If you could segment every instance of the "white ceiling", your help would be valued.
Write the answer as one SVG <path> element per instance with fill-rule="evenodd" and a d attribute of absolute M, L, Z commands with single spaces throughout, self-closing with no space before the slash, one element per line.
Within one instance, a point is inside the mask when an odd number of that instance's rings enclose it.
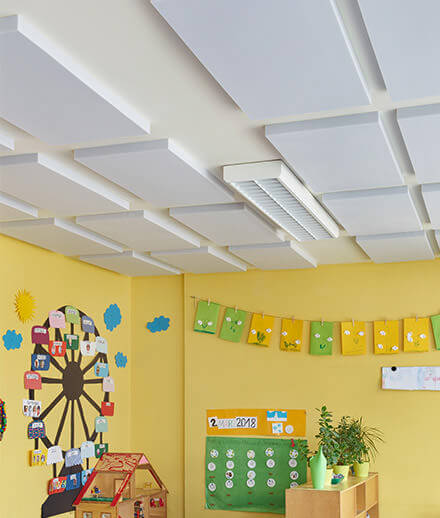
<path fill-rule="evenodd" d="M 428 259 L 440 251 L 433 231 L 440 227 L 437 188 L 419 185 L 440 182 L 436 136 L 440 125 L 440 75 L 431 58 L 440 47 L 437 23 L 440 8 L 437 1 L 386 0 L 344 0 L 242 0 L 211 0 L 180 0 L 136 0 L 79 0 L 73 4 L 51 0 L 2 0 L 0 27 L 0 65 L 7 73 L 0 86 L 0 198 L 0 232 L 69 255 L 97 255 L 80 259 L 129 275 L 175 274 L 178 270 L 200 272 L 244 270 L 251 267 L 271 268 L 270 261 L 244 257 L 226 245 L 266 245 L 282 238 L 293 243 L 277 255 L 279 268 L 350 262 Z M 316 216 L 334 226 L 333 217 L 340 226 L 340 232 L 319 232 L 309 241 L 310 229 L 296 236 L 277 225 L 258 200 L 223 181 L 223 166 L 281 160 L 292 169 L 285 172 L 295 182 L 294 173 L 304 184 L 300 207 L 311 224 Z M 225 207 L 198 219 L 196 206 L 245 203 L 245 208 L 237 213 Z M 289 247 L 307 260 L 307 264 L 282 259 Z M 392 192 L 398 186 L 399 196 L 384 197 L 383 192 Z M 405 235 L 379 237 L 394 231 Z M 23 225 L 9 220 L 32 220 Z M 261 183 L 272 196 L 278 193 Z M 159 13 L 171 22 L 178 36 Z"/>

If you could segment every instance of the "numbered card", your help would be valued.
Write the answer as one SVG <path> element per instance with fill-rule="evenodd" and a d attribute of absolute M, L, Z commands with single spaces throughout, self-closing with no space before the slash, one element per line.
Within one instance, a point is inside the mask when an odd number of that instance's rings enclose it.
<path fill-rule="evenodd" d="M 199 332 L 211 334 L 215 334 L 217 329 L 218 317 L 219 315 L 220 305 L 212 302 L 199 301 L 195 318 L 194 327 L 194 331 Z"/>
<path fill-rule="evenodd" d="M 47 450 L 43 449 L 34 449 L 29 452 L 29 462 L 31 467 L 34 467 L 46 465 L 47 454 Z"/>
<path fill-rule="evenodd" d="M 104 337 L 100 336 L 97 336 L 95 341 L 96 345 L 96 350 L 98 353 L 107 354 L 108 350 L 108 346 L 107 341 Z"/>
<path fill-rule="evenodd" d="M 427 352 L 429 349 L 429 318 L 406 318 L 404 321 L 404 352 Z"/>
<path fill-rule="evenodd" d="M 61 493 L 65 491 L 66 489 L 67 482 L 67 478 L 68 477 L 65 476 L 61 477 L 57 477 L 50 480 L 48 486 L 48 494 L 51 495 Z"/>
<path fill-rule="evenodd" d="M 67 475 L 66 491 L 69 491 L 77 489 L 81 486 L 81 472 L 71 474 Z"/>
<path fill-rule="evenodd" d="M 273 333 L 274 321 L 274 317 L 266 315 L 258 314 L 254 313 L 251 321 L 248 338 L 248 343 L 267 347 L 270 345 L 271 339 Z"/>
<path fill-rule="evenodd" d="M 62 341 L 51 340 L 50 343 L 49 348 L 49 352 L 51 356 L 57 357 L 61 357 L 65 355 L 66 353 L 66 342 Z"/>
<path fill-rule="evenodd" d="M 60 311 L 57 311 L 53 310 L 55 311 L 50 311 L 49 316 L 49 323 L 50 327 L 55 328 L 65 328 L 66 326 L 65 314 Z"/>
<path fill-rule="evenodd" d="M 23 399 L 22 406 L 23 414 L 28 417 L 38 418 L 39 417 L 41 413 L 41 409 L 42 405 L 41 401 L 27 399 Z"/>
<path fill-rule="evenodd" d="M 43 438 L 46 437 L 46 432 L 44 422 L 40 420 L 36 421 L 34 421 L 28 424 L 28 438 L 31 439 Z"/>
<path fill-rule="evenodd" d="M 95 444 L 95 457 L 99 459 L 102 455 L 103 453 L 107 453 L 108 451 L 108 443 L 101 443 L 99 444 Z"/>
<path fill-rule="evenodd" d="M 32 329 L 31 333 L 32 343 L 35 344 L 45 345 L 49 345 L 49 333 L 48 329 L 42 326 L 33 326 Z"/>
<path fill-rule="evenodd" d="M 95 419 L 95 430 L 97 433 L 101 433 L 108 432 L 108 422 L 106 418 L 106 417 L 101 416 L 97 416 Z"/>
<path fill-rule="evenodd" d="M 365 322 L 356 321 L 354 322 L 341 322 L 341 335 L 342 355 L 363 355 L 367 353 L 366 332 Z"/>
<path fill-rule="evenodd" d="M 101 411 L 102 415 L 107 416 L 113 416 L 114 414 L 114 404 L 115 403 L 111 402 L 102 401 L 101 406 Z"/>
<path fill-rule="evenodd" d="M 73 448 L 67 451 L 66 450 L 65 459 L 65 466 L 68 467 L 79 465 L 82 463 L 81 452 L 79 448 Z"/>
<path fill-rule="evenodd" d="M 90 469 L 82 470 L 81 473 L 81 484 L 84 486 L 86 483 L 93 470 L 92 468 Z"/>
<path fill-rule="evenodd" d="M 280 342 L 280 346 L 281 350 L 297 352 L 301 351 L 301 348 L 303 340 L 303 321 L 296 319 L 282 319 L 281 327 Z"/>
<path fill-rule="evenodd" d="M 79 336 L 75 334 L 64 334 L 63 339 L 64 337 L 64 341 L 66 344 L 66 348 L 69 350 L 78 350 L 79 348 Z"/>
<path fill-rule="evenodd" d="M 40 390 L 42 387 L 42 381 L 41 376 L 38 372 L 32 371 L 26 371 L 24 374 L 24 388 L 30 390 Z"/>
<path fill-rule="evenodd" d="M 226 308 L 222 325 L 219 336 L 221 339 L 233 342 L 240 342 L 244 328 L 247 317 L 247 311 L 238 310 L 233 308 Z"/>
<path fill-rule="evenodd" d="M 32 369 L 36 371 L 45 371 L 49 370 L 50 364 L 50 356 L 46 354 L 33 354 L 32 353 L 31 358 Z"/>
<path fill-rule="evenodd" d="M 108 363 L 101 362 L 97 362 L 94 367 L 94 371 L 96 376 L 98 377 L 102 377 L 103 378 L 108 376 L 109 372 L 109 368 Z"/>
<path fill-rule="evenodd" d="M 47 457 L 47 464 L 49 465 L 61 462 L 63 462 L 63 453 L 61 447 L 57 445 L 48 448 Z"/>
<path fill-rule="evenodd" d="M 82 459 L 85 459 L 90 458 L 95 456 L 95 446 L 93 442 L 91 441 L 86 441 L 81 444 L 81 455 Z"/>
<path fill-rule="evenodd" d="M 78 309 L 72 306 L 66 306 L 65 309 L 65 314 L 66 322 L 73 324 L 80 324 L 80 315 Z"/>
<path fill-rule="evenodd" d="M 82 330 L 86 333 L 94 333 L 95 331 L 95 327 L 94 322 L 91 318 L 87 316 L 83 316 L 81 320 Z"/>
<path fill-rule="evenodd" d="M 400 352 L 399 327 L 399 322 L 395 320 L 389 321 L 374 321 L 374 354 L 396 354 Z"/>
<path fill-rule="evenodd" d="M 86 340 L 82 340 L 84 341 L 80 341 L 80 351 L 83 356 L 94 356 L 96 352 L 96 346 L 95 342 L 90 341 Z"/>
<path fill-rule="evenodd" d="M 317 321 L 313 321 L 310 325 L 310 354 L 315 355 L 332 355 L 333 333 L 334 322 Z"/>
<path fill-rule="evenodd" d="M 114 392 L 115 390 L 115 385 L 114 381 L 112 377 L 111 377 L 108 376 L 103 379 L 103 391 L 106 392 Z"/>

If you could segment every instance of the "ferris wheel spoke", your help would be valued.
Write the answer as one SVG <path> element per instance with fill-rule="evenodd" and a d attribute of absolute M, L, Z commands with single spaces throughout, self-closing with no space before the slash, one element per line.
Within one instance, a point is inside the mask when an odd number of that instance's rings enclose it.
<path fill-rule="evenodd" d="M 52 356 L 50 356 L 50 362 L 56 369 L 62 373 L 64 372 L 63 368 L 60 365 L 56 359 Z"/>
<path fill-rule="evenodd" d="M 90 378 L 92 379 L 87 379 L 82 382 L 85 384 L 97 384 L 102 383 L 102 378 Z"/>
<path fill-rule="evenodd" d="M 83 369 L 82 368 L 82 373 L 84 374 L 88 372 L 99 360 L 99 355 L 96 355 L 94 359 Z"/>
<path fill-rule="evenodd" d="M 40 420 L 44 419 L 57 405 L 63 398 L 64 396 L 64 392 L 61 392 L 53 401 L 41 414 L 39 417 Z"/>
<path fill-rule="evenodd" d="M 82 359 L 83 357 L 81 352 L 79 352 L 79 354 L 77 362 L 80 367 L 81 365 Z"/>
<path fill-rule="evenodd" d="M 61 378 L 54 378 L 42 377 L 41 379 L 42 383 L 49 384 L 61 384 L 63 383 L 63 379 Z"/>
<path fill-rule="evenodd" d="M 97 403 L 83 390 L 81 395 L 84 396 L 87 401 L 100 413 L 101 413 L 101 409 Z"/>
<path fill-rule="evenodd" d="M 86 440 L 89 441 L 89 432 L 86 420 L 84 414 L 83 408 L 80 399 L 77 400 L 78 409 L 81 419 L 83 426 L 83 427 L 85 434 Z"/>
<path fill-rule="evenodd" d="M 70 436 L 70 447 L 73 448 L 74 448 L 75 438 L 75 429 L 74 422 L 75 424 L 74 415 L 74 408 L 75 400 L 72 399 L 71 402 L 71 417 Z"/>
<path fill-rule="evenodd" d="M 61 434 L 63 430 L 69 406 L 69 402 L 67 399 L 59 424 L 55 439 L 55 444 L 58 444 Z"/>

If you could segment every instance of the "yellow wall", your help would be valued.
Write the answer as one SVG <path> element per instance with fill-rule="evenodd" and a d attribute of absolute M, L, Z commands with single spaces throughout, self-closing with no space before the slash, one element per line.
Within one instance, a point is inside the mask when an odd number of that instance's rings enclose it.
<path fill-rule="evenodd" d="M 0 236 L 0 397 L 7 402 L 8 428 L 0 445 L 0 484 L 2 496 L 0 510 L 1 517 L 36 518 L 40 516 L 40 507 L 47 495 L 47 482 L 52 476 L 52 467 L 27 467 L 27 452 L 34 448 L 34 441 L 27 438 L 27 425 L 30 419 L 21 414 L 22 399 L 28 397 L 23 384 L 24 371 L 29 369 L 32 350 L 30 331 L 32 325 L 42 324 L 47 317 L 48 311 L 67 304 L 74 305 L 93 317 L 101 335 L 108 339 L 111 376 L 115 379 L 116 391 L 110 398 L 115 401 L 116 417 L 110 419 L 109 433 L 103 436 L 115 451 L 131 451 L 131 439 L 129 431 L 131 419 L 131 311 L 131 279 L 4 237 Z M 37 301 L 36 316 L 30 323 L 21 324 L 15 314 L 13 303 L 15 294 L 19 288 L 25 288 L 31 292 Z M 122 323 L 112 333 L 106 330 L 103 317 L 106 307 L 112 303 L 118 303 L 122 314 Z M 24 337 L 21 349 L 8 351 L 4 348 L 1 336 L 9 329 L 14 329 Z M 47 419 L 48 434 L 53 439 L 64 402 L 62 402 Z M 114 363 L 114 354 L 120 350 L 129 357 L 127 367 L 117 369 Z M 50 401 L 51 390 L 35 391 L 36 399 L 41 399 L 43 403 Z M 96 413 L 85 402 L 84 406 L 90 422 L 95 419 Z M 68 435 L 63 435 L 61 445 L 66 448 L 70 447 Z M 102 393 L 97 385 L 92 391 L 98 401 Z M 80 433 L 80 423 L 77 415 L 76 430 Z M 77 444 L 83 441 L 83 437 L 79 434 Z"/>

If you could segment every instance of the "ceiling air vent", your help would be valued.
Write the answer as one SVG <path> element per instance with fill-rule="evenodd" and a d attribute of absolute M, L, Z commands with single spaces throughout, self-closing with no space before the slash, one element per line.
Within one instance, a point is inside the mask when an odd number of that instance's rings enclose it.
<path fill-rule="evenodd" d="M 338 237 L 339 229 L 336 223 L 305 187 L 281 161 L 270 161 L 247 164 L 232 165 L 223 167 L 223 179 L 263 213 L 283 229 L 299 241 L 317 240 Z"/>

